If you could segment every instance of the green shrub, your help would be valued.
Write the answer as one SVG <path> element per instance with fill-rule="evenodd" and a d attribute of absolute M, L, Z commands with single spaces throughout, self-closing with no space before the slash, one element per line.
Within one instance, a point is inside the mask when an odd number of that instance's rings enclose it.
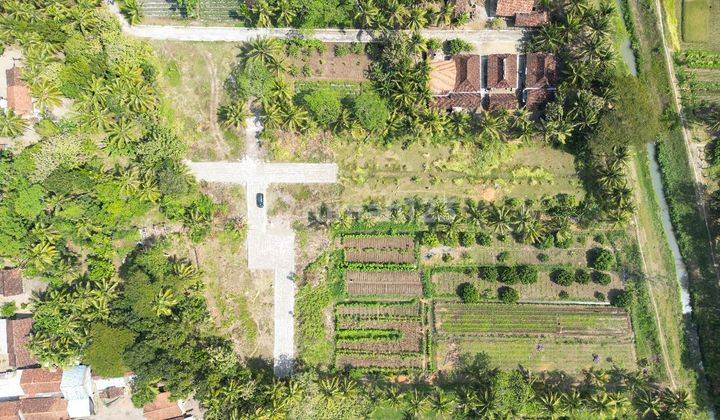
<path fill-rule="evenodd" d="M 124 328 L 116 328 L 103 324 L 99 323 L 93 325 L 90 332 L 91 342 L 85 353 L 84 363 L 93 366 L 93 371 L 100 375 L 108 377 L 116 377 L 122 375 L 128 370 L 123 361 L 123 354 L 126 348 L 132 345 L 135 339 L 136 334 L 129 330 Z"/>
<path fill-rule="evenodd" d="M 337 57 L 341 57 L 346 55 L 350 53 L 350 47 L 346 44 L 336 44 L 334 48 L 334 55 Z"/>
<path fill-rule="evenodd" d="M 569 299 L 569 295 L 567 291 L 563 290 L 561 290 L 558 295 L 561 300 L 565 300 Z"/>
<path fill-rule="evenodd" d="M 471 283 L 467 282 L 462 284 L 458 288 L 458 295 L 464 303 L 477 303 L 481 301 L 481 296 L 476 286 Z"/>
<path fill-rule="evenodd" d="M 453 260 L 453 256 L 451 254 L 447 253 L 443 253 L 442 257 L 442 261 L 445 262 L 449 262 Z"/>
<path fill-rule="evenodd" d="M 322 127 L 328 127 L 337 120 L 342 110 L 342 106 L 340 96 L 337 90 L 327 87 L 320 87 L 304 94 L 302 100 L 308 110 L 311 117 Z"/>
<path fill-rule="evenodd" d="M 451 39 L 445 42 L 445 52 L 449 55 L 454 55 L 459 54 L 465 52 L 469 52 L 473 51 L 473 47 L 470 43 L 465 41 L 466 40 L 455 38 L 457 39 Z"/>
<path fill-rule="evenodd" d="M 510 287 L 501 287 L 498 291 L 498 296 L 500 300 L 504 303 L 509 304 L 513 304 L 518 302 L 520 298 L 520 295 L 518 291 Z"/>
<path fill-rule="evenodd" d="M 547 254 L 543 253 L 539 253 L 537 256 L 537 259 L 541 262 L 546 262 L 550 260 L 550 258 Z"/>
<path fill-rule="evenodd" d="M 580 284 L 586 284 L 590 283 L 591 279 L 591 275 L 590 274 L 587 270 L 583 269 L 577 269 L 575 273 L 575 282 L 576 282 Z"/>
<path fill-rule="evenodd" d="M 355 117 L 364 128 L 369 131 L 374 132 L 381 130 L 385 127 L 390 116 L 390 113 L 386 101 L 373 91 L 369 90 L 365 90 L 356 97 L 353 102 L 353 113 Z"/>
<path fill-rule="evenodd" d="M 478 245 L 483 246 L 488 246 L 491 244 L 492 240 L 491 236 L 488 234 L 484 232 L 477 232 L 475 236 L 475 240 Z"/>
<path fill-rule="evenodd" d="M 0 309 L 0 318 L 9 318 L 15 315 L 15 314 L 17 310 L 17 306 L 15 302 L 12 301 L 4 303 Z"/>
<path fill-rule="evenodd" d="M 612 305 L 617 307 L 624 308 L 628 308 L 632 305 L 633 301 L 633 293 L 627 290 L 623 290 L 612 296 L 610 301 Z"/>
<path fill-rule="evenodd" d="M 515 284 L 519 282 L 519 277 L 517 272 L 514 267 L 502 266 L 498 266 L 498 280 L 503 283 L 508 284 Z"/>
<path fill-rule="evenodd" d="M 504 251 L 499 253 L 498 253 L 496 257 L 497 261 L 503 263 L 509 261 L 510 257 L 510 253 L 508 251 Z"/>
<path fill-rule="evenodd" d="M 460 232 L 459 236 L 460 244 L 464 247 L 470 247 L 475 243 L 475 239 L 471 233 L 467 232 Z"/>
<path fill-rule="evenodd" d="M 515 267 L 516 272 L 520 282 L 524 284 L 532 284 L 537 282 L 538 278 L 538 271 L 536 267 L 532 265 L 523 264 Z"/>
<path fill-rule="evenodd" d="M 454 231 L 450 231 L 442 235 L 442 243 L 447 246 L 454 247 L 456 247 L 460 245 L 460 241 L 458 233 Z"/>
<path fill-rule="evenodd" d="M 547 235 L 543 237 L 534 245 L 539 249 L 547 249 L 551 248 L 556 245 L 555 244 L 555 239 L 553 235 Z"/>
<path fill-rule="evenodd" d="M 569 286 L 573 283 L 574 277 L 572 272 L 569 268 L 563 267 L 559 267 L 552 271 L 551 276 L 552 281 L 556 283 L 563 286 Z"/>
<path fill-rule="evenodd" d="M 603 271 L 607 271 L 611 269 L 614 265 L 615 260 L 614 256 L 612 252 L 604 248 L 593 248 L 588 254 L 588 260 L 589 266 L 598 270 Z"/>
<path fill-rule="evenodd" d="M 496 282 L 498 279 L 498 269 L 494 266 L 479 266 L 478 269 L 478 276 L 483 280 L 490 282 Z"/>
<path fill-rule="evenodd" d="M 422 245 L 430 247 L 436 247 L 440 245 L 440 241 L 435 233 L 430 231 L 427 231 L 422 234 L 422 238 L 421 241 Z"/>
<path fill-rule="evenodd" d="M 598 284 L 604 285 L 608 285 L 610 284 L 612 280 L 611 276 L 607 273 L 598 271 L 593 272 L 593 281 Z"/>
<path fill-rule="evenodd" d="M 606 297 L 604 293 L 598 291 L 596 292 L 595 292 L 594 296 L 598 301 L 603 302 L 606 300 Z"/>

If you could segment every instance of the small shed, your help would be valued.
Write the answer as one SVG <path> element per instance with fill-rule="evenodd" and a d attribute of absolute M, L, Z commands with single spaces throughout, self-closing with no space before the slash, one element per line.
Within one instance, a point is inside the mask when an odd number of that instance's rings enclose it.
<path fill-rule="evenodd" d="M 91 371 L 89 367 L 84 365 L 78 365 L 63 372 L 61 382 L 61 390 L 65 399 L 70 400 L 81 400 L 88 399 L 93 393 L 91 375 Z"/>

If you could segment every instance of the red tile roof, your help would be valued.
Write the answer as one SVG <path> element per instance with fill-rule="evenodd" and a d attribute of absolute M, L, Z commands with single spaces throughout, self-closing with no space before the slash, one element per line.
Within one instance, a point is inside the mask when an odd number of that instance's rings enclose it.
<path fill-rule="evenodd" d="M 492 54 L 487 56 L 487 85 L 488 89 L 513 89 L 517 87 L 517 55 L 513 54 Z"/>
<path fill-rule="evenodd" d="M 7 296 L 15 296 L 23 293 L 23 289 L 21 271 L 18 269 L 2 269 L 0 272 L 0 294 Z"/>
<path fill-rule="evenodd" d="M 446 110 L 450 110 L 454 108 L 460 108 L 472 110 L 482 107 L 482 95 L 478 92 L 476 93 L 453 93 L 443 96 L 435 96 L 433 105 L 438 108 Z"/>
<path fill-rule="evenodd" d="M 30 96 L 28 87 L 21 78 L 21 69 L 18 67 L 13 67 L 6 70 L 7 88 L 7 97 L 8 107 L 20 115 L 27 115 L 31 114 L 33 109 L 31 96 Z"/>
<path fill-rule="evenodd" d="M 481 88 L 480 70 L 481 62 L 479 55 L 458 55 L 454 57 L 456 69 L 456 75 L 454 92 L 479 92 Z"/>
<path fill-rule="evenodd" d="M 548 13 L 545 11 L 534 11 L 536 12 L 522 13 L 517 13 L 515 16 L 515 25 L 521 27 L 534 27 L 539 26 L 548 22 Z"/>
<path fill-rule="evenodd" d="M 534 111 L 539 111 L 543 109 L 547 102 L 551 100 L 554 96 L 553 92 L 543 88 L 544 89 L 525 89 L 525 105 L 527 109 Z"/>
<path fill-rule="evenodd" d="M 534 6 L 535 2 L 534 0 L 497 0 L 496 15 L 498 16 L 509 17 L 513 16 L 517 13 L 528 13 L 532 11 Z"/>
<path fill-rule="evenodd" d="M 60 420 L 69 419 L 67 411 L 67 401 L 58 397 L 56 398 L 36 398 L 21 400 L 20 409 L 26 420 Z"/>
<path fill-rule="evenodd" d="M 42 395 L 47 395 L 60 394 L 61 390 L 60 385 L 61 387 L 62 372 L 58 370 L 54 372 L 41 368 L 35 368 L 31 369 L 26 369 L 22 371 L 20 383 L 21 387 L 25 393 L 25 397 L 32 397 Z"/>
<path fill-rule="evenodd" d="M 525 84 L 527 88 L 542 87 L 555 84 L 557 72 L 557 65 L 554 55 L 547 53 L 527 53 L 526 70 L 526 75 Z"/>
<path fill-rule="evenodd" d="M 25 318 L 11 319 L 7 319 L 7 342 L 10 366 L 18 369 L 32 366 L 38 363 L 37 359 L 32 355 L 28 348 L 28 344 L 30 339 L 30 334 L 33 323 L 33 319 L 29 317 Z"/>
<path fill-rule="evenodd" d="M 0 402 L 0 420 L 15 420 L 19 418 L 18 413 L 20 409 L 21 403 L 18 399 L 13 401 L 6 401 Z"/>
<path fill-rule="evenodd" d="M 154 402 L 146 404 L 143 408 L 143 413 L 146 419 L 151 420 L 168 420 L 182 416 L 183 414 L 176 401 L 170 401 L 170 392 L 159 393 Z"/>
<path fill-rule="evenodd" d="M 517 96 L 513 93 L 492 93 L 488 95 L 487 104 L 487 109 L 491 111 L 500 110 L 500 109 L 513 110 L 518 108 L 518 100 Z"/>
<path fill-rule="evenodd" d="M 125 391 L 125 389 L 121 387 L 117 387 L 113 386 L 105 389 L 100 392 L 100 396 L 105 399 L 113 399 L 118 397 L 124 395 Z"/>

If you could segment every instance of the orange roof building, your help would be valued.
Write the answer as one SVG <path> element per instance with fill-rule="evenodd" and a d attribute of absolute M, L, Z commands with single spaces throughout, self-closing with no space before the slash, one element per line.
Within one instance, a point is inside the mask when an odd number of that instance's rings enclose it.
<path fill-rule="evenodd" d="M 528 13 L 532 12 L 535 4 L 535 0 L 498 0 L 496 8 L 496 15 L 502 17 L 512 17 L 519 13 Z"/>
<path fill-rule="evenodd" d="M 20 380 L 20 385 L 26 397 L 37 397 L 58 396 L 62 395 L 61 390 L 62 371 L 58 370 L 54 372 L 46 369 L 37 368 L 23 370 Z"/>
<path fill-rule="evenodd" d="M 143 408 L 144 417 L 149 420 L 167 420 L 183 418 L 184 411 L 178 401 L 170 401 L 170 392 L 164 392 L 159 394 L 153 402 L 146 404 Z"/>
<path fill-rule="evenodd" d="M 480 72 L 481 62 L 479 55 L 455 55 L 452 60 L 444 60 L 431 62 L 430 81 L 430 89 L 435 94 L 446 94 L 452 92 L 460 93 L 479 92 L 481 88 L 481 76 Z"/>
<path fill-rule="evenodd" d="M 14 368 L 19 369 L 30 367 L 38 364 L 38 360 L 33 356 L 29 350 L 28 345 L 30 338 L 30 334 L 33 324 L 33 319 L 30 317 L 25 318 L 7 319 L 6 324 L 7 343 L 8 359 L 9 365 Z"/>
<path fill-rule="evenodd" d="M 21 69 L 15 66 L 7 70 L 6 69 L 7 91 L 7 98 L 8 108 L 13 110 L 18 114 L 24 116 L 32 114 L 33 110 L 32 101 L 27 84 L 21 79 Z"/>
<path fill-rule="evenodd" d="M 19 419 L 32 420 L 62 420 L 69 419 L 67 412 L 67 401 L 59 397 L 57 398 L 34 398 L 19 400 L 0 402 L 0 420 L 15 420 Z"/>
<path fill-rule="evenodd" d="M 487 65 L 486 80 L 488 89 L 516 89 L 518 81 L 517 76 L 517 68 L 518 58 L 516 54 L 492 54 L 487 56 Z"/>

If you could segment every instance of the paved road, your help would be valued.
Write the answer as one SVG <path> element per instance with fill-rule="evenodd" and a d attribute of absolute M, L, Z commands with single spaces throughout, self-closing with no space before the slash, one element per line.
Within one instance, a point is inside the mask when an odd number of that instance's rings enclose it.
<path fill-rule="evenodd" d="M 295 347 L 294 342 L 294 314 L 295 292 L 294 274 L 295 268 L 295 234 L 291 227 L 268 222 L 267 205 L 261 208 L 256 205 L 256 196 L 261 193 L 267 198 L 267 187 L 274 183 L 337 183 L 337 164 L 283 163 L 264 163 L 255 158 L 258 154 L 256 146 L 258 133 L 263 129 L 257 118 L 252 117 L 247 121 L 246 136 L 249 156 L 240 161 L 232 162 L 185 162 L 198 179 L 211 182 L 241 184 L 246 188 L 248 268 L 252 270 L 274 270 L 273 288 L 274 294 L 274 369 L 277 376 L 288 376 L 292 371 Z"/>
<path fill-rule="evenodd" d="M 168 25 L 129 25 L 121 15 L 116 5 L 110 5 L 110 10 L 118 16 L 124 32 L 135 37 L 160 40 L 193 41 L 207 41 L 244 42 L 259 37 L 267 37 L 288 38 L 300 36 L 299 30 L 292 28 L 257 28 Z M 420 31 L 424 37 L 437 39 L 443 41 L 450 39 L 459 38 L 471 43 L 475 46 L 475 52 L 481 54 L 513 52 L 518 50 L 525 31 L 515 29 L 511 30 L 471 30 L 449 29 L 424 29 Z M 353 29 L 345 29 L 329 28 L 313 30 L 311 37 L 326 42 L 342 43 L 359 42 L 373 42 L 381 32 Z"/>

